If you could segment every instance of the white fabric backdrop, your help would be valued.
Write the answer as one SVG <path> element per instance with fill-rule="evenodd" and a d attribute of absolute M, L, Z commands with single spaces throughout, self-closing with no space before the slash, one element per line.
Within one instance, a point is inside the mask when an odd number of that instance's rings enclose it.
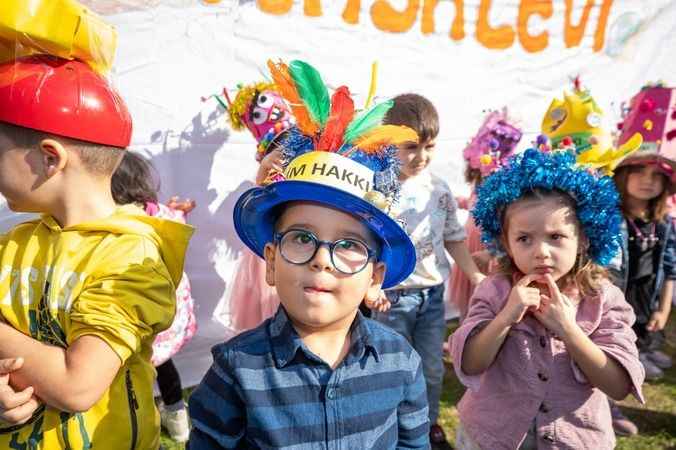
<path fill-rule="evenodd" d="M 200 97 L 263 77 L 266 58 L 305 59 L 318 68 L 331 88 L 346 83 L 362 102 L 369 88 L 370 66 L 374 60 L 379 62 L 378 98 L 386 98 L 409 90 L 429 97 L 438 108 L 442 122 L 437 154 L 432 169 L 449 183 L 458 196 L 469 192 L 462 179 L 462 147 L 479 125 L 486 109 L 508 106 L 522 121 L 525 131 L 524 146 L 534 138 L 551 98 L 570 86 L 570 78 L 578 73 L 605 111 L 610 127 L 618 120 L 620 102 L 627 99 L 647 81 L 662 79 L 671 82 L 676 71 L 676 2 L 665 0 L 615 0 L 611 6 L 603 48 L 595 53 L 592 48 L 601 2 L 596 2 L 580 46 L 564 48 L 564 2 L 555 2 L 553 15 L 545 21 L 535 16 L 529 22 L 530 33 L 549 32 L 549 46 L 539 53 L 526 53 L 517 40 L 508 50 L 488 50 L 474 38 L 480 0 L 465 1 L 464 9 L 466 38 L 455 42 L 447 35 L 455 15 L 454 2 L 441 0 L 436 9 L 436 33 L 422 34 L 419 17 L 410 32 L 393 34 L 375 28 L 368 14 L 373 1 L 362 1 L 360 23 L 351 26 L 341 18 L 346 1 L 322 1 L 322 17 L 305 17 L 302 1 L 295 0 L 290 12 L 281 16 L 266 14 L 251 0 L 213 0 L 204 3 L 192 0 L 91 0 L 87 3 L 117 27 L 119 34 L 118 51 L 112 78 L 127 101 L 134 118 L 133 149 L 149 155 L 162 176 L 162 199 L 175 194 L 196 199 L 198 206 L 189 219 L 198 229 L 191 243 L 186 266 L 198 306 L 199 334 L 175 359 L 186 386 L 197 383 L 211 362 L 210 347 L 229 336 L 227 305 L 222 301 L 241 245 L 234 232 L 231 215 L 237 196 L 250 186 L 256 168 L 253 139 L 246 133 L 231 132 L 216 101 L 201 103 Z M 488 17 L 495 26 L 503 23 L 516 26 L 519 0 L 494 1 Z M 27 217 L 13 214 L 0 202 L 0 230 Z M 578 23 L 585 2 L 574 0 L 573 22 Z M 389 3 L 401 11 L 410 1 L 394 0 Z"/>

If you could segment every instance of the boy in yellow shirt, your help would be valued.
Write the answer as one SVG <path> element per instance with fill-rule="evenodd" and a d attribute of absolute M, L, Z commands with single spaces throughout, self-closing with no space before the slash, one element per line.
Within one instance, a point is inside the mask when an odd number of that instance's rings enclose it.
<path fill-rule="evenodd" d="M 112 199 L 110 179 L 131 139 L 131 118 L 123 101 L 104 79 L 83 63 L 43 55 L 28 57 L 0 65 L 0 191 L 13 211 L 43 213 L 40 219 L 18 225 L 0 238 L 0 337 L 0 381 L 0 449 L 155 449 L 159 447 L 159 417 L 153 401 L 152 384 L 155 373 L 150 361 L 152 338 L 171 324 L 175 308 L 175 290 L 182 273 L 185 250 L 192 231 L 188 226 L 147 216 L 141 209 L 131 205 L 118 207 Z"/>

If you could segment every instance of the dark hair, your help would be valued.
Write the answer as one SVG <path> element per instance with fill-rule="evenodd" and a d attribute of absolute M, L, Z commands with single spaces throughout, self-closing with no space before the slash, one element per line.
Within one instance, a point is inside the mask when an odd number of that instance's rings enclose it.
<path fill-rule="evenodd" d="M 625 216 L 630 216 L 630 213 L 626 207 L 627 199 L 629 194 L 627 188 L 628 178 L 630 174 L 640 170 L 643 166 L 639 164 L 633 164 L 620 167 L 615 172 L 613 179 L 616 185 L 617 190 L 621 197 L 621 207 L 622 211 Z M 662 221 L 668 213 L 668 208 L 667 201 L 670 195 L 669 188 L 670 179 L 662 173 L 664 187 L 662 193 L 649 201 L 648 209 L 650 221 Z"/>
<path fill-rule="evenodd" d="M 111 179 L 111 189 L 114 200 L 117 204 L 122 205 L 132 203 L 137 203 L 145 206 L 147 202 L 157 203 L 158 199 L 159 183 L 153 175 L 156 171 L 150 162 L 139 154 L 127 151 Z"/>
<path fill-rule="evenodd" d="M 393 100 L 395 105 L 387 112 L 384 121 L 385 124 L 406 126 L 414 130 L 418 135 L 420 142 L 424 142 L 436 138 L 439 132 L 439 119 L 437 111 L 433 104 L 426 98 L 420 95 L 411 93 L 397 95 Z"/>
<path fill-rule="evenodd" d="M 114 171 L 126 150 L 120 148 L 97 144 L 66 137 L 60 136 L 7 123 L 0 122 L 0 131 L 16 145 L 21 148 L 28 149 L 32 149 L 40 142 L 45 139 L 53 139 L 58 141 L 64 145 L 69 149 L 77 153 L 85 169 L 92 173 L 97 175 L 108 176 Z"/>

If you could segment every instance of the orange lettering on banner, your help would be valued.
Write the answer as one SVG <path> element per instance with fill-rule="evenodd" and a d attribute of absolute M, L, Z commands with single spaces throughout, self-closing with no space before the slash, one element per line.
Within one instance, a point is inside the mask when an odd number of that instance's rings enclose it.
<path fill-rule="evenodd" d="M 605 33 L 607 25 L 608 18 L 613 1 L 614 0 L 603 0 L 600 12 L 596 31 L 594 36 L 594 40 L 593 51 L 596 52 L 600 51 L 603 47 L 605 42 Z"/>
<path fill-rule="evenodd" d="M 491 5 L 491 0 L 481 0 L 479 11 L 479 15 L 476 30 L 476 38 L 481 44 L 490 49 L 504 49 L 509 48 L 513 44 L 515 37 L 515 33 L 512 27 L 508 25 L 504 25 L 494 28 L 489 24 L 489 13 Z"/>
<path fill-rule="evenodd" d="M 383 31 L 396 32 L 405 32 L 411 29 L 417 18 L 417 14 L 419 7 L 419 0 L 408 0 L 408 4 L 404 11 L 398 11 L 391 7 L 387 0 L 376 0 L 371 7 L 371 14 L 372 20 L 375 26 Z"/>
<path fill-rule="evenodd" d="M 342 15 L 343 20 L 347 23 L 352 24 L 357 24 L 359 21 L 359 17 L 361 6 L 361 0 L 348 0 Z"/>
<path fill-rule="evenodd" d="M 304 0 L 304 15 L 312 17 L 318 17 L 322 16 L 322 10 L 320 0 Z"/>
<path fill-rule="evenodd" d="M 288 13 L 291 9 L 293 5 L 293 0 L 257 0 L 257 5 L 263 12 L 276 15 L 280 15 Z"/>
<path fill-rule="evenodd" d="M 528 24 L 529 18 L 533 15 L 538 15 L 544 19 L 550 18 L 553 13 L 553 9 L 551 0 L 521 0 L 519 9 L 517 29 L 520 42 L 525 50 L 532 53 L 544 50 L 548 44 L 548 32 L 544 31 L 537 35 L 530 35 L 528 29 Z"/>
<path fill-rule="evenodd" d="M 584 34 L 589 17 L 591 9 L 594 6 L 595 0 L 586 0 L 586 1 L 580 21 L 577 25 L 572 24 L 572 13 L 574 8 L 573 4 L 573 0 L 565 0 L 565 9 L 564 42 L 567 48 L 573 47 L 579 45 Z"/>
<path fill-rule="evenodd" d="M 423 7 L 421 29 L 423 34 L 427 34 L 434 33 L 435 29 L 434 13 L 439 0 L 424 0 Z M 454 40 L 460 40 L 465 37 L 464 26 L 464 0 L 453 0 L 455 5 L 456 14 L 449 35 Z"/>

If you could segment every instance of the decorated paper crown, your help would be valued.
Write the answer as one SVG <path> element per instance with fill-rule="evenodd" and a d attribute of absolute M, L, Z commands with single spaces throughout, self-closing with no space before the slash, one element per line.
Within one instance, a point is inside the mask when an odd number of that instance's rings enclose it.
<path fill-rule="evenodd" d="M 114 28 L 73 0 L 54 1 L 36 0 L 28 8 L 25 1 L 7 0 L 3 4 L 0 16 L 0 121 L 23 127 L 98 144 L 124 148 L 129 145 L 132 133 L 132 119 L 123 100 L 102 74 L 110 68 L 115 50 L 116 34 Z"/>
<path fill-rule="evenodd" d="M 576 215 L 589 242 L 588 257 L 598 265 L 607 265 L 619 250 L 621 241 L 620 228 L 622 217 L 619 207 L 619 197 L 612 178 L 601 173 L 588 164 L 580 161 L 580 155 L 576 149 L 572 147 L 547 152 L 536 149 L 528 149 L 524 153 L 512 156 L 503 167 L 487 177 L 479 187 L 476 205 L 472 212 L 475 221 L 482 230 L 482 240 L 493 253 L 498 254 L 504 250 L 501 246 L 502 222 L 506 208 L 525 194 L 535 189 L 556 190 L 566 193 L 571 196 L 576 206 Z"/>
<path fill-rule="evenodd" d="M 404 280 L 415 267 L 415 250 L 409 236 L 390 214 L 399 190 L 399 166 L 394 145 L 410 141 L 417 142 L 417 134 L 409 128 L 383 124 L 385 115 L 393 105 L 392 101 L 381 103 L 358 114 L 347 86 L 340 86 L 331 96 L 319 73 L 310 65 L 301 61 L 291 61 L 290 64 L 269 62 L 272 77 L 280 93 L 290 105 L 298 124 L 278 140 L 288 162 L 284 174 L 285 179 L 266 186 L 253 188 L 242 195 L 235 206 L 234 217 L 235 228 L 245 244 L 261 257 L 266 243 L 272 241 L 275 212 L 280 204 L 292 201 L 308 201 L 318 203 L 347 212 L 362 221 L 381 242 L 380 259 L 387 267 L 383 288 L 391 287 Z"/>
<path fill-rule="evenodd" d="M 513 153 L 522 136 L 522 132 L 508 116 L 507 108 L 505 107 L 500 111 L 491 111 L 486 117 L 478 132 L 463 151 L 463 155 L 469 166 L 480 171 L 483 178 L 501 166 L 506 159 Z"/>
<path fill-rule="evenodd" d="M 227 104 L 222 101 L 218 96 L 213 96 L 227 111 L 232 128 L 239 131 L 246 127 L 251 133 L 258 143 L 256 155 L 256 159 L 260 162 L 266 154 L 271 143 L 294 124 L 294 119 L 287 105 L 277 91 L 274 83 L 260 82 L 248 85 L 239 85 L 234 101 L 230 99 L 227 89 L 223 89 L 223 95 Z"/>
<path fill-rule="evenodd" d="M 636 133 L 640 133 L 643 137 L 643 142 L 637 152 L 624 163 L 640 160 L 653 160 L 658 163 L 665 173 L 671 177 L 673 183 L 676 179 L 674 172 L 676 164 L 676 89 L 667 87 L 659 83 L 644 86 L 631 100 L 629 108 L 623 114 L 623 121 L 620 126 L 622 131 L 618 143 L 624 144 Z"/>
<path fill-rule="evenodd" d="M 602 126 L 603 118 L 603 113 L 587 90 L 580 89 L 579 80 L 577 77 L 574 81 L 574 90 L 572 94 L 564 92 L 564 101 L 554 98 L 542 121 L 541 130 L 544 137 L 537 137 L 536 146 L 541 149 L 554 148 L 552 149 L 574 148 L 578 155 L 578 163 L 586 165 L 594 169 L 602 169 L 608 175 L 612 175 L 613 171 L 628 154 L 638 149 L 641 143 L 641 134 L 634 134 L 616 149 L 612 144 L 612 137 L 609 131 Z"/>

